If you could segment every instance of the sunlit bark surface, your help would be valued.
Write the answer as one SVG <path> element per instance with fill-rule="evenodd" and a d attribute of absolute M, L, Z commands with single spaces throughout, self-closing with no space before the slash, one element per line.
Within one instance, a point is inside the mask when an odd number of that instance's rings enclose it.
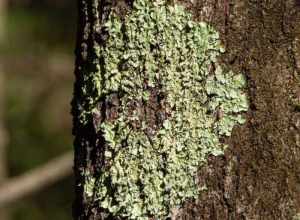
<path fill-rule="evenodd" d="M 233 135 L 225 140 L 229 146 L 224 156 L 210 157 L 208 165 L 199 169 L 199 185 L 207 187 L 207 191 L 199 195 L 199 200 L 187 202 L 174 219 L 186 219 L 190 220 L 203 219 L 211 220 L 244 219 L 293 219 L 300 211 L 300 114 L 299 109 L 300 91 L 300 5 L 294 0 L 192 0 L 182 0 L 176 2 L 184 5 L 194 16 L 194 20 L 207 22 L 213 25 L 220 33 L 227 52 L 219 60 L 235 72 L 243 72 L 247 79 L 248 86 L 246 91 L 248 95 L 250 108 L 247 114 L 247 123 L 234 129 Z M 73 107 L 74 122 L 75 150 L 76 198 L 74 205 L 74 219 L 102 219 L 101 211 L 94 205 L 94 201 L 84 198 L 82 188 L 79 184 L 83 181 L 80 176 L 80 171 L 88 166 L 92 169 L 97 169 L 101 164 L 99 148 L 96 143 L 100 143 L 91 126 L 82 126 L 77 123 L 78 110 Z M 102 7 L 97 8 L 100 17 L 93 16 L 92 5 L 83 10 L 86 0 L 79 0 L 79 26 L 77 50 L 75 95 L 75 99 L 81 99 L 78 97 L 80 85 L 83 81 L 78 69 L 84 62 L 81 55 L 84 49 L 81 44 L 84 38 L 84 25 L 88 20 L 94 22 L 96 18 L 101 23 L 106 19 L 112 7 L 118 7 L 121 16 L 130 10 L 130 1 L 98 1 Z M 96 37 L 95 32 L 88 41 L 87 50 L 92 50 L 91 46 Z M 100 40 L 105 41 L 105 33 L 101 33 Z"/>

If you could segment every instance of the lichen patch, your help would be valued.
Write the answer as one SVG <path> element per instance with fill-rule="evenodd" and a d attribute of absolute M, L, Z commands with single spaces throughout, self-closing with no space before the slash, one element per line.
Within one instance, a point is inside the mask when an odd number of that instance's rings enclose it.
<path fill-rule="evenodd" d="M 105 143 L 103 148 L 106 165 L 92 180 L 89 178 L 86 195 L 94 197 L 99 206 L 115 216 L 141 220 L 150 218 L 165 219 L 170 215 L 172 209 L 180 207 L 186 200 L 196 198 L 201 190 L 197 187 L 196 176 L 198 168 L 205 163 L 208 155 L 221 155 L 225 147 L 219 140 L 225 136 L 230 136 L 234 125 L 245 123 L 241 113 L 248 109 L 247 98 L 243 91 L 245 80 L 243 75 L 224 70 L 217 61 L 217 56 L 224 52 L 217 32 L 208 24 L 194 22 L 191 15 L 181 5 L 168 5 L 166 0 L 135 0 L 131 13 L 122 19 L 115 13 L 111 13 L 108 20 L 103 26 L 109 36 L 105 44 L 95 45 L 97 59 L 92 69 L 95 73 L 88 76 L 86 91 L 90 91 L 92 98 L 90 105 L 94 108 L 84 113 L 91 114 L 94 121 L 95 130 L 104 137 Z"/>

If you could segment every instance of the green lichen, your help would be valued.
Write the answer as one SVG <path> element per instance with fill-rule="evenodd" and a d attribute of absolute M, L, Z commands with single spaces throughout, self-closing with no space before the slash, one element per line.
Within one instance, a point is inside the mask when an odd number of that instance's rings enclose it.
<path fill-rule="evenodd" d="M 293 218 L 293 220 L 300 220 L 300 213 L 297 213 Z"/>
<path fill-rule="evenodd" d="M 84 191 L 87 197 L 92 197 L 94 192 L 95 184 L 96 179 L 91 175 L 89 171 L 85 171 L 87 172 L 83 173 L 83 176 L 85 176 L 85 178 Z"/>
<path fill-rule="evenodd" d="M 246 98 L 242 91 L 245 85 L 245 81 L 242 75 L 226 71 L 217 63 L 216 57 L 224 51 L 217 32 L 207 24 L 194 22 L 191 15 L 183 7 L 176 5 L 172 6 L 167 4 L 165 0 L 136 0 L 130 14 L 123 21 L 113 12 L 105 26 L 109 34 L 109 38 L 104 46 L 96 45 L 97 56 L 102 57 L 102 69 L 96 61 L 93 75 L 89 75 L 94 96 L 90 101 L 93 106 L 99 98 L 117 94 L 120 100 L 117 117 L 112 120 L 107 120 L 98 126 L 99 130 L 103 135 L 106 142 L 104 155 L 107 163 L 95 181 L 87 181 L 89 185 L 94 187 L 94 196 L 101 207 L 114 215 L 131 219 L 146 219 L 150 216 L 165 220 L 169 215 L 171 209 L 179 207 L 188 199 L 196 198 L 199 193 L 196 177 L 198 168 L 205 163 L 208 155 L 221 155 L 225 148 L 218 138 L 230 135 L 234 125 L 245 123 L 240 113 L 247 110 L 248 106 Z M 152 91 L 158 91 L 161 97 L 158 101 L 164 113 L 160 125 L 155 127 L 152 121 L 147 119 L 147 112 L 143 112 L 144 107 L 158 94 Z M 90 187 L 86 187 L 86 195 L 92 197 Z"/>

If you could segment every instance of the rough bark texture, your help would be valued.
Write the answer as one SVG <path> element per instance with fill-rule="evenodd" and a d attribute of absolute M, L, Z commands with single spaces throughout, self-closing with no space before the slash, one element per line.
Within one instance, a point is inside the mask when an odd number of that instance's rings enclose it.
<path fill-rule="evenodd" d="M 248 80 L 248 90 L 250 102 L 250 109 L 248 113 L 248 123 L 235 131 L 228 142 L 230 146 L 224 157 L 211 158 L 208 166 L 201 169 L 199 175 L 200 181 L 208 186 L 208 191 L 201 195 L 197 204 L 187 204 L 182 215 L 182 219 L 292 219 L 296 212 L 300 212 L 300 156 L 299 131 L 300 115 L 295 102 L 299 103 L 300 51 L 299 37 L 300 31 L 300 8 L 296 1 L 242 1 L 238 0 L 232 1 L 197 1 L 196 5 L 189 6 L 199 20 L 207 20 L 215 26 L 221 32 L 228 52 L 223 56 L 223 61 L 233 69 L 245 73 Z"/>
<path fill-rule="evenodd" d="M 200 186 L 207 186 L 207 191 L 201 194 L 196 202 L 186 203 L 175 219 L 268 219 L 292 219 L 300 210 L 300 114 L 299 110 L 300 94 L 300 4 L 296 0 L 196 0 L 192 1 L 180 0 L 179 4 L 184 4 L 193 15 L 195 20 L 209 22 L 220 32 L 227 51 L 221 59 L 223 63 L 227 65 L 236 72 L 242 72 L 247 76 L 250 108 L 247 114 L 247 123 L 243 126 L 235 129 L 231 138 L 227 139 L 229 147 L 223 157 L 211 157 L 207 166 L 201 168 L 199 172 Z M 83 189 L 78 184 L 82 183 L 80 172 L 88 167 L 92 173 L 102 165 L 101 140 L 94 132 L 92 121 L 83 127 L 78 122 L 79 111 L 75 103 L 85 98 L 80 94 L 80 86 L 83 81 L 79 66 L 88 65 L 81 57 L 83 41 L 87 44 L 87 51 L 92 50 L 93 41 L 104 42 L 106 35 L 102 32 L 91 31 L 88 38 L 84 38 L 84 27 L 87 20 L 93 26 L 97 20 L 104 21 L 112 7 L 118 7 L 121 17 L 130 7 L 132 1 L 111 1 L 97 0 L 100 4 L 98 18 L 92 11 L 92 4 L 84 11 L 84 4 L 89 1 L 79 0 L 79 26 L 77 50 L 75 97 L 73 104 L 75 148 L 76 201 L 74 205 L 74 219 L 101 219 L 101 211 L 83 196 Z"/>

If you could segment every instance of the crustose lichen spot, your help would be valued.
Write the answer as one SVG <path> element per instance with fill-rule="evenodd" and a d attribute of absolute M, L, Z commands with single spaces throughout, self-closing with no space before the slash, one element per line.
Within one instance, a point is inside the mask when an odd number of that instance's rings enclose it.
<path fill-rule="evenodd" d="M 115 111 L 107 111 L 105 121 L 96 126 L 103 135 L 105 140 L 105 164 L 100 176 L 92 180 L 94 195 L 102 208 L 114 215 L 130 219 L 147 220 L 149 216 L 158 219 L 166 219 L 170 214 L 170 210 L 180 206 L 188 199 L 196 198 L 199 192 L 196 181 L 197 170 L 206 160 L 208 154 L 218 155 L 222 154 L 225 147 L 219 141 L 220 136 L 229 136 L 235 124 L 240 124 L 245 122 L 240 113 L 247 110 L 248 106 L 246 97 L 242 90 L 245 85 L 245 81 L 242 75 L 224 71 L 217 62 L 216 57 L 224 51 L 220 43 L 218 33 L 211 27 L 205 23 L 198 23 L 193 21 L 191 15 L 182 7 L 178 5 L 168 5 L 165 0 L 135 0 L 132 11 L 122 20 L 112 12 L 105 26 L 109 36 L 106 43 L 97 49 L 103 61 L 103 68 L 99 68 L 99 73 L 94 81 L 97 86 L 99 98 L 106 97 L 107 105 Z M 91 195 L 90 183 L 87 179 L 86 196 Z"/>

